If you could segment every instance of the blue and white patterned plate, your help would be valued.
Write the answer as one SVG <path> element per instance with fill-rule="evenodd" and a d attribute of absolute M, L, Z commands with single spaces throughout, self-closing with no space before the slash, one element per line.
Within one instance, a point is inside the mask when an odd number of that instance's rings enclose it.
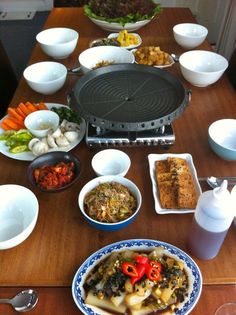
<path fill-rule="evenodd" d="M 185 265 L 185 270 L 187 271 L 189 278 L 189 293 L 184 302 L 178 305 L 178 309 L 175 313 L 173 312 L 168 314 L 184 315 L 189 314 L 196 304 L 200 296 L 202 288 L 202 278 L 201 273 L 197 265 L 190 256 L 180 249 L 170 244 L 164 242 L 146 239 L 131 239 L 117 242 L 100 249 L 85 260 L 76 273 L 72 283 L 72 293 L 74 301 L 83 314 L 90 315 L 110 314 L 106 312 L 98 312 L 100 310 L 85 304 L 85 292 L 83 288 L 83 285 L 88 274 L 100 260 L 105 258 L 114 251 L 123 251 L 128 249 L 133 250 L 150 250 L 150 251 L 156 247 L 162 246 L 165 250 L 167 255 L 171 256 L 178 260 L 184 261 Z"/>

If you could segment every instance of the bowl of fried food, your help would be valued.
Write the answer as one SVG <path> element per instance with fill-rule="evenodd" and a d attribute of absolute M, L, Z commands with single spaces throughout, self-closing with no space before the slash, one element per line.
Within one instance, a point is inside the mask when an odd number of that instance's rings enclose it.
<path fill-rule="evenodd" d="M 172 66 L 174 62 L 173 58 L 166 52 L 161 50 L 159 46 L 146 46 L 135 49 L 132 50 L 135 58 L 135 63 L 145 65 L 153 66 L 159 68 L 164 68 Z"/>
<path fill-rule="evenodd" d="M 135 219 L 139 212 L 142 200 L 141 194 L 137 186 L 130 180 L 121 176 L 113 175 L 105 175 L 93 179 L 86 184 L 79 193 L 78 202 L 81 212 L 87 222 L 92 226 L 100 230 L 109 231 L 115 231 L 125 227 L 131 223 Z"/>

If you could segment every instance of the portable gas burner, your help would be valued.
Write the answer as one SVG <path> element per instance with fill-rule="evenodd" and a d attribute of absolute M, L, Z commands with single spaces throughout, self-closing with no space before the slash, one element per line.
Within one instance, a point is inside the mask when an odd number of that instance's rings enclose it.
<path fill-rule="evenodd" d="M 86 142 L 89 147 L 106 146 L 128 146 L 145 145 L 143 146 L 159 145 L 167 147 L 173 144 L 175 140 L 175 136 L 172 128 L 171 123 L 182 114 L 189 102 L 191 93 L 183 87 L 182 83 L 175 77 L 163 69 L 158 69 L 154 67 L 134 64 L 116 64 L 90 71 L 78 80 L 70 96 L 69 104 L 71 108 L 75 110 L 87 121 Z"/>
<path fill-rule="evenodd" d="M 145 130 L 136 132 L 135 130 L 130 132 L 126 131 L 115 131 L 102 128 L 88 123 L 86 131 L 86 142 L 88 147 L 99 147 L 106 146 L 104 147 L 123 146 L 155 146 L 162 145 L 165 149 L 174 144 L 175 136 L 171 124 L 169 125 L 162 126 L 156 129 Z"/>

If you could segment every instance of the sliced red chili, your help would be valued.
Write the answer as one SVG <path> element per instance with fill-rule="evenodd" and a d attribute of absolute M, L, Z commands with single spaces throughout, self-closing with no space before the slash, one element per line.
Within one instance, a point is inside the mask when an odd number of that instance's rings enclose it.
<path fill-rule="evenodd" d="M 136 277 L 138 276 L 138 272 L 136 266 L 133 264 L 129 262 L 123 262 L 122 265 L 122 272 L 126 275 L 130 277 Z"/>
<path fill-rule="evenodd" d="M 158 281 L 159 280 L 161 275 L 160 274 L 159 270 L 157 268 L 153 267 L 150 265 L 146 267 L 146 276 L 147 276 L 149 280 L 156 281 Z"/>
<path fill-rule="evenodd" d="M 138 264 L 136 268 L 138 275 L 139 276 L 133 277 L 132 277 L 130 281 L 131 281 L 132 286 L 133 285 L 143 277 L 145 273 L 146 269 L 146 265 L 142 264 Z"/>
<path fill-rule="evenodd" d="M 135 257 L 136 262 L 140 264 L 147 264 L 149 260 L 147 256 L 146 256 L 139 255 Z"/>
<path fill-rule="evenodd" d="M 158 262 L 154 260 L 150 260 L 152 261 L 149 261 L 149 265 L 156 268 L 156 270 L 157 268 L 160 273 L 161 273 L 162 269 L 162 267 L 161 263 Z"/>

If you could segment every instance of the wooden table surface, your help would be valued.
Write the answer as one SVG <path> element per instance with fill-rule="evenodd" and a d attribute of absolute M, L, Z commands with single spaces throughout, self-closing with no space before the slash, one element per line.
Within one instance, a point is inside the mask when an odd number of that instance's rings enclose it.
<path fill-rule="evenodd" d="M 116 241 L 135 238 L 144 238 L 161 240 L 172 244 L 188 252 L 186 245 L 193 214 L 185 214 L 159 215 L 155 213 L 147 156 L 151 153 L 188 153 L 192 155 L 198 176 L 227 176 L 236 174 L 236 163 L 222 160 L 211 151 L 208 144 L 207 133 L 208 127 L 213 121 L 223 118 L 236 118 L 235 103 L 236 93 L 225 75 L 214 85 L 204 88 L 197 88 L 187 83 L 181 75 L 178 62 L 176 64 L 167 70 L 179 78 L 183 83 L 185 87 L 192 89 L 192 100 L 182 116 L 173 123 L 176 139 L 175 144 L 167 151 L 159 147 L 143 147 L 121 148 L 130 156 L 132 164 L 126 177 L 135 182 L 141 190 L 143 201 L 140 213 L 135 221 L 129 226 L 117 232 L 105 232 L 96 230 L 87 224 L 80 213 L 77 202 L 78 195 L 83 185 L 95 176 L 91 168 L 91 159 L 98 150 L 89 150 L 83 140 L 72 152 L 82 161 L 82 171 L 80 179 L 77 184 L 65 191 L 57 194 L 42 193 L 30 186 L 26 176 L 26 172 L 29 162 L 15 160 L 0 154 L 1 175 L 0 184 L 19 184 L 30 188 L 36 195 L 39 201 L 39 216 L 35 229 L 28 239 L 18 246 L 12 249 L 0 251 L 0 297 L 15 293 L 18 287 L 37 287 L 41 297 L 38 307 L 34 310 L 34 314 L 52 314 L 47 307 L 47 302 L 57 314 L 72 314 L 79 313 L 72 301 L 70 287 L 74 274 L 82 262 L 93 252 L 106 245 Z M 203 303 L 214 301 L 219 292 L 221 297 L 209 310 L 208 314 L 214 314 L 214 310 L 218 303 L 234 298 L 235 294 L 236 272 L 236 230 L 235 226 L 231 226 L 220 252 L 216 258 L 210 261 L 204 261 L 194 258 L 202 273 L 204 286 L 202 297 L 196 308 L 191 314 L 205 314 Z M 71 27 L 78 31 L 80 35 L 77 47 L 73 54 L 60 62 L 69 67 L 76 67 L 79 53 L 88 47 L 90 41 L 100 37 L 105 37 L 108 33 L 97 27 L 84 16 L 81 8 L 59 8 L 53 9 L 44 28 L 62 26 Z M 175 43 L 172 32 L 172 27 L 176 24 L 183 22 L 195 22 L 194 18 L 189 9 L 177 8 L 166 8 L 160 16 L 138 31 L 143 40 L 143 45 L 159 45 L 162 50 L 179 54 L 185 51 Z M 16 106 L 20 101 L 45 102 L 66 104 L 67 93 L 71 91 L 79 76 L 69 75 L 63 89 L 51 96 L 44 96 L 32 91 L 22 78 L 10 106 Z M 29 64 L 45 60 L 52 60 L 41 51 L 37 43 L 31 57 Z M 13 314 L 8 306 L 0 306 L 0 314 Z M 211 50 L 210 45 L 205 41 L 198 49 Z M 69 304 L 69 311 L 65 310 Z"/>

